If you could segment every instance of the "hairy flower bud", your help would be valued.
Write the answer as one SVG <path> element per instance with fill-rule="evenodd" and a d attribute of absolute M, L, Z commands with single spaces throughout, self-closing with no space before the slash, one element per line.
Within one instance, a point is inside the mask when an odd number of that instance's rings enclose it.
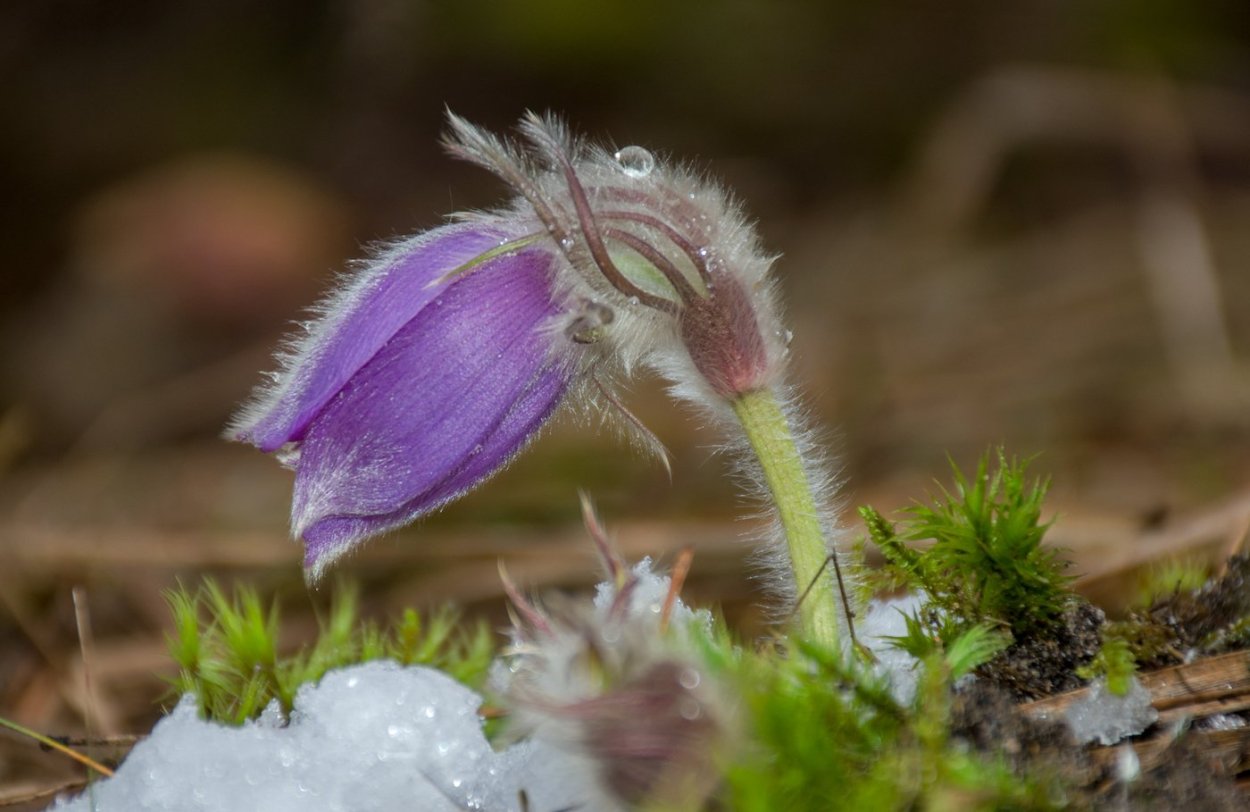
<path fill-rule="evenodd" d="M 536 609 L 507 584 L 520 617 L 513 631 L 514 643 L 497 682 L 512 716 L 512 733 L 536 738 L 585 754 L 606 800 L 588 799 L 586 808 L 629 808 L 658 803 L 667 808 L 699 808 L 719 782 L 718 759 L 731 742 L 732 715 L 706 665 L 693 656 L 692 635 L 707 633 L 711 618 L 706 611 L 694 612 L 682 605 L 669 578 L 652 572 L 649 558 L 628 569 L 602 536 L 592 515 L 586 515 L 611 580 L 600 585 L 592 606 L 562 600 L 547 611 Z"/>

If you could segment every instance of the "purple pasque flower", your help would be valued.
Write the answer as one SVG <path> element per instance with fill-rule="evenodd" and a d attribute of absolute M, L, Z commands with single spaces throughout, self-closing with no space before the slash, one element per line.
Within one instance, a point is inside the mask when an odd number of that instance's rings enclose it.
<path fill-rule="evenodd" d="M 292 341 L 279 371 L 232 423 L 230 436 L 281 456 L 296 472 L 291 528 L 306 544 L 306 567 L 312 579 L 362 540 L 433 511 L 498 471 L 528 442 L 572 391 L 581 402 L 606 402 L 653 448 L 659 446 L 613 395 L 610 381 L 642 364 L 669 377 L 677 394 L 722 414 L 724 406 L 748 391 L 776 385 L 785 352 L 767 273 L 772 260 L 760 253 L 752 230 L 721 191 L 683 170 L 662 166 L 646 151 L 633 146 L 612 154 L 580 144 L 556 121 L 529 115 L 520 127 L 530 147 L 521 149 L 451 116 L 450 152 L 496 172 L 519 196 L 508 209 L 468 216 L 389 247 L 328 298 L 305 335 Z"/>
<path fill-rule="evenodd" d="M 282 358 L 284 368 L 231 425 L 230 436 L 279 455 L 296 471 L 291 530 L 306 542 L 306 567 L 312 579 L 361 540 L 408 522 L 435 509 L 487 478 L 515 455 L 556 410 L 569 386 L 570 368 L 552 349 L 545 330 L 558 311 L 552 295 L 553 253 L 529 244 L 514 220 L 485 216 L 435 229 L 395 245 L 362 267 L 354 279 L 320 306 L 321 316 Z"/>

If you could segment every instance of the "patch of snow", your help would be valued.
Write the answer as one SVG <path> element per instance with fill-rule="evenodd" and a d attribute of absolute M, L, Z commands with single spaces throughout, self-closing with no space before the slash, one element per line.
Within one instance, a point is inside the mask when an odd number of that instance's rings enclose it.
<path fill-rule="evenodd" d="M 1122 783 L 1127 784 L 1132 783 L 1139 779 L 1141 774 L 1141 764 L 1134 748 L 1127 744 L 1117 748 L 1115 765 L 1116 777 Z"/>
<path fill-rule="evenodd" d="M 1082 744 L 1096 740 L 1103 745 L 1115 744 L 1124 738 L 1141 733 L 1158 719 L 1158 713 L 1152 705 L 1149 692 L 1134 677 L 1125 696 L 1117 696 L 1108 690 L 1103 680 L 1094 681 L 1088 695 L 1069 706 L 1064 717 L 1076 741 Z"/>
<path fill-rule="evenodd" d="M 1215 714 L 1203 718 L 1195 723 L 1195 727 L 1202 730 L 1211 730 L 1215 731 L 1240 729 L 1247 726 L 1247 722 L 1245 718 L 1236 714 Z"/>
<path fill-rule="evenodd" d="M 910 593 L 901 597 L 884 600 L 871 600 L 861 619 L 856 619 L 856 633 L 858 640 L 871 651 L 877 660 L 876 672 L 888 679 L 894 699 L 902 705 L 909 705 L 914 697 L 919 676 L 919 661 L 908 653 L 893 646 L 887 638 L 905 636 L 907 632 L 905 615 L 915 615 L 924 604 L 924 595 Z"/>
<path fill-rule="evenodd" d="M 658 628 L 663 607 L 671 587 L 670 576 L 654 573 L 652 559 L 648 555 L 632 567 L 632 575 L 638 580 L 631 595 L 627 611 L 628 616 L 634 618 L 651 617 Z M 711 629 L 713 615 L 706 609 L 692 610 L 677 596 L 671 611 L 670 624 L 675 628 L 684 628 L 696 623 L 695 628 Z M 616 586 L 608 580 L 597 585 L 593 603 L 600 620 L 606 620 L 617 593 Z"/>
<path fill-rule="evenodd" d="M 246 809 L 267 812 L 395 812 L 458 810 L 519 810 L 522 789 L 532 810 L 603 808 L 584 760 L 537 742 L 523 742 L 496 753 L 484 737 L 477 712 L 482 698 L 437 670 L 385 662 L 372 662 L 328 673 L 319 684 L 300 689 L 287 725 L 274 705 L 256 721 L 235 728 L 200 720 L 192 697 L 185 697 L 128 756 L 113 778 L 95 782 L 90 792 L 50 807 L 57 812 L 239 812 Z"/>

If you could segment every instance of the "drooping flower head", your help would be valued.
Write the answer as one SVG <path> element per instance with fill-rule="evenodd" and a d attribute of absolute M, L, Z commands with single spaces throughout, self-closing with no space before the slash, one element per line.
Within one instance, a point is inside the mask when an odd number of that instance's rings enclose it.
<path fill-rule="evenodd" d="M 458 215 L 453 223 L 392 245 L 360 267 L 320 308 L 319 318 L 290 343 L 280 370 L 233 422 L 229 436 L 277 454 L 296 471 L 291 529 L 306 542 L 306 566 L 312 578 L 365 538 L 409 522 L 459 496 L 504 466 L 572 394 L 576 400 L 603 400 L 622 412 L 609 382 L 643 364 L 667 376 L 679 395 L 719 411 L 742 394 L 776 385 L 785 351 L 766 274 L 772 259 L 760 253 L 753 231 L 721 191 L 684 170 L 665 167 L 641 147 L 611 153 L 576 141 L 553 119 L 529 115 L 519 127 L 529 146 L 523 149 L 452 117 L 447 149 L 498 174 L 519 196 L 500 210 Z"/>

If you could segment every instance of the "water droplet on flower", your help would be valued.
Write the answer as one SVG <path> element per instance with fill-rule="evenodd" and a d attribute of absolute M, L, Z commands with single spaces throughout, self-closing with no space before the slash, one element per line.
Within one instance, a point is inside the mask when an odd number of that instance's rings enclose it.
<path fill-rule="evenodd" d="M 636 296 L 629 296 L 628 302 L 631 306 L 635 306 L 639 304 L 641 300 Z"/>
<path fill-rule="evenodd" d="M 655 167 L 655 158 L 647 149 L 637 146 L 627 146 L 615 153 L 614 157 L 626 175 L 633 178 L 641 178 L 650 174 Z"/>
<path fill-rule="evenodd" d="M 570 236 L 566 236 L 562 238 L 561 237 L 560 242 L 561 248 L 566 251 L 570 250 L 574 247 L 575 243 L 574 239 Z"/>
<path fill-rule="evenodd" d="M 792 342 L 793 338 L 793 331 L 788 329 L 784 330 L 778 330 L 776 333 L 777 337 L 781 340 L 784 346 L 788 348 Z"/>
<path fill-rule="evenodd" d="M 686 668 L 681 671 L 678 678 L 679 683 L 688 690 L 692 690 L 700 684 L 701 678 L 699 671 L 693 668 Z"/>
<path fill-rule="evenodd" d="M 462 784 L 464 780 L 457 778 L 452 780 L 452 786 L 455 788 L 459 788 Z"/>
<path fill-rule="evenodd" d="M 431 719 L 435 717 L 435 708 L 432 706 L 427 706 L 423 712 L 426 718 L 430 718 Z"/>
<path fill-rule="evenodd" d="M 356 687 L 359 681 L 358 677 L 350 677 L 347 682 L 347 687 L 352 688 Z"/>
<path fill-rule="evenodd" d="M 684 719 L 691 720 L 698 719 L 701 715 L 701 705 L 694 699 L 687 698 L 679 703 L 679 713 Z"/>
<path fill-rule="evenodd" d="M 697 254 L 702 258 L 706 258 L 710 256 L 710 248 L 704 246 L 697 249 Z"/>

